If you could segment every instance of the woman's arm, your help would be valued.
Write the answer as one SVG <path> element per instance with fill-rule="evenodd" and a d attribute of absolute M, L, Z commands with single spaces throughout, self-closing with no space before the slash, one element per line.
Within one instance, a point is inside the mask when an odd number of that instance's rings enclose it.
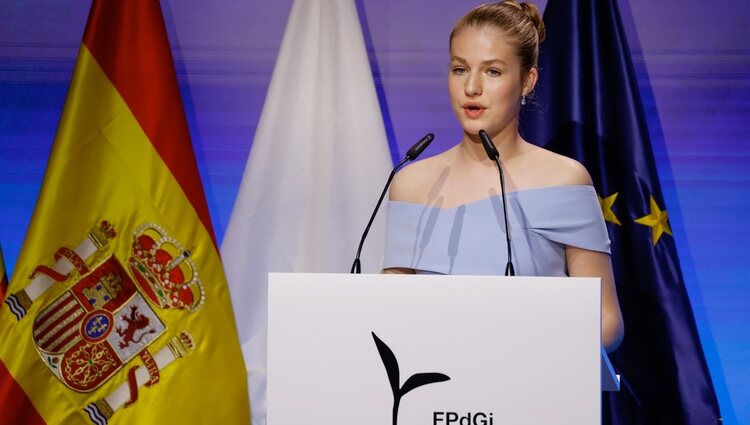
<path fill-rule="evenodd" d="M 397 267 L 399 268 L 392 268 L 384 269 L 382 273 L 387 274 L 415 274 L 415 269 Z"/>
<path fill-rule="evenodd" d="M 428 159 L 409 164 L 395 175 L 389 191 L 389 201 L 397 201 L 424 204 L 429 202 L 429 199 L 424 199 L 424 194 L 428 191 L 425 189 L 432 178 L 432 172 L 424 165 L 432 162 Z M 411 268 L 399 267 L 391 267 L 383 270 L 382 273 L 389 274 L 415 274 L 415 270 Z"/>
<path fill-rule="evenodd" d="M 568 246 L 566 250 L 566 259 L 569 277 L 598 277 L 602 279 L 602 344 L 607 352 L 611 352 L 618 348 L 623 338 L 624 332 L 624 326 L 616 291 L 610 256 L 604 253 Z"/>

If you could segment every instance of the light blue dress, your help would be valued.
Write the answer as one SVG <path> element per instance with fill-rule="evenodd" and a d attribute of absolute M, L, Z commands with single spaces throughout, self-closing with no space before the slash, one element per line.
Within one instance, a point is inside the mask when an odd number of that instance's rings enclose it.
<path fill-rule="evenodd" d="M 387 230 L 384 268 L 401 267 L 415 269 L 419 273 L 478 275 L 503 275 L 507 261 L 507 252 L 502 201 L 499 195 L 451 208 L 444 208 L 394 201 L 389 202 L 387 218 Z M 569 245 L 610 254 L 610 243 L 595 189 L 590 186 L 554 186 L 507 193 L 508 210 L 514 268 L 518 276 L 566 276 L 565 246 Z"/>

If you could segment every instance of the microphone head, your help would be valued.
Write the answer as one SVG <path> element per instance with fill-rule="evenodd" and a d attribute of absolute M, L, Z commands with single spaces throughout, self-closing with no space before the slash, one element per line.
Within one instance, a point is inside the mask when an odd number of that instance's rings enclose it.
<path fill-rule="evenodd" d="M 479 135 L 483 146 L 489 158 L 494 161 L 499 157 L 499 153 L 487 132 L 484 130 L 480 130 Z"/>
<path fill-rule="evenodd" d="M 428 133 L 416 143 L 407 151 L 406 158 L 407 160 L 411 161 L 417 158 L 426 148 L 434 139 L 434 134 Z"/>

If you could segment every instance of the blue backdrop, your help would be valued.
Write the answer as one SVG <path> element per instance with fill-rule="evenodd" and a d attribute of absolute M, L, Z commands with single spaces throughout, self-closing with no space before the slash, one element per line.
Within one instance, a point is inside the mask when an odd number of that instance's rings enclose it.
<path fill-rule="evenodd" d="M 619 0 L 625 22 L 671 224 L 702 341 L 722 409 L 725 424 L 750 423 L 750 290 L 745 278 L 750 272 L 749 228 L 745 223 L 750 205 L 750 113 L 750 5 L 744 0 L 728 0 L 719 4 L 679 1 Z M 187 114 L 217 236 L 222 240 L 266 93 L 292 0 L 227 0 L 162 0 Z M 68 87 L 89 8 L 89 0 L 5 0 L 0 3 L 0 212 L 0 238 L 11 273 L 32 213 Z M 427 154 L 440 152 L 458 141 L 461 134 L 447 102 L 447 38 L 455 19 L 476 3 L 447 0 L 357 0 L 394 157 L 429 130 L 438 136 Z"/>

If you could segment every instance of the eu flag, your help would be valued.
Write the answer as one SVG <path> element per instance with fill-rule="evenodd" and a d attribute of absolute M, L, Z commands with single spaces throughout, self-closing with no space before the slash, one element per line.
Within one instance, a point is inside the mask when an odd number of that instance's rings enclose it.
<path fill-rule="evenodd" d="M 582 162 L 592 175 L 612 242 L 612 257 L 618 294 L 625 323 L 625 336 L 622 346 L 610 356 L 623 381 L 621 392 L 604 394 L 604 424 L 720 424 L 720 412 L 683 281 L 675 245 L 661 191 L 642 105 L 620 15 L 615 0 L 549 0 L 544 15 L 548 38 L 541 46 L 540 77 L 533 104 L 524 107 L 521 128 L 526 139 Z"/>

